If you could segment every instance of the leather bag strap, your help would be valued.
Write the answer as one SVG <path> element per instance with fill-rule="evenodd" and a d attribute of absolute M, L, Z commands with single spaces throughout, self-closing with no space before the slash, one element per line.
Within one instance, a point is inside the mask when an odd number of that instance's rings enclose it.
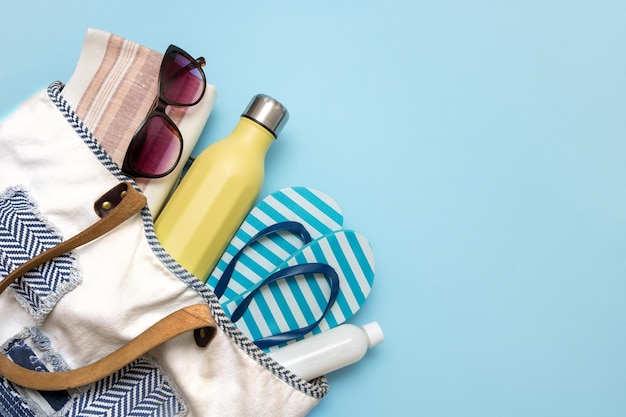
<path fill-rule="evenodd" d="M 160 320 L 122 347 L 92 364 L 73 370 L 57 372 L 42 372 L 30 370 L 15 363 L 0 353 L 0 375 L 21 386 L 32 389 L 50 391 L 72 389 L 95 382 L 117 371 L 154 348 L 167 341 L 188 331 L 195 330 L 194 335 L 198 346 L 205 347 L 215 335 L 217 327 L 207 304 L 195 304 L 181 309 Z M 19 277 L 42 264 L 62 254 L 72 250 L 106 234 L 140 211 L 146 205 L 146 197 L 127 183 L 122 183 L 126 185 L 121 199 L 96 223 L 69 239 L 43 252 L 16 268 L 0 282 L 0 294 Z"/>

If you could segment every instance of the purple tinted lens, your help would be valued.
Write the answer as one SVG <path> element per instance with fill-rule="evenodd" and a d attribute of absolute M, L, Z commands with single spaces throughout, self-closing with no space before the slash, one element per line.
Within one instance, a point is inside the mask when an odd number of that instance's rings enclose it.
<path fill-rule="evenodd" d="M 166 174 L 174 168 L 180 157 L 182 149 L 182 141 L 175 127 L 162 116 L 156 115 L 147 120 L 139 132 L 137 133 L 131 149 L 129 149 L 129 164 L 131 168 L 144 174 L 151 176 L 158 176 Z"/>
<path fill-rule="evenodd" d="M 161 69 L 160 87 L 162 97 L 172 103 L 180 105 L 188 105 L 195 104 L 201 97 L 204 91 L 205 83 L 199 64 L 178 52 L 173 52 L 164 56 Z"/>

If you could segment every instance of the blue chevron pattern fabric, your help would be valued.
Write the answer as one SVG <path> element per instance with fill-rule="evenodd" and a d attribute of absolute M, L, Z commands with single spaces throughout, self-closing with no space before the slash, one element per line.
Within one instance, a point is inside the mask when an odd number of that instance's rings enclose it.
<path fill-rule="evenodd" d="M 111 375 L 99 381 L 79 389 L 68 391 L 36 391 L 15 386 L 4 378 L 0 376 L 0 416 L 31 417 L 35 416 L 74 417 L 105 416 L 110 417 L 158 417 L 162 416 L 175 417 L 187 415 L 188 409 L 166 372 L 162 369 L 156 360 L 148 356 L 143 356 Z M 7 356 L 16 363 L 28 369 L 44 372 L 69 370 L 66 363 L 52 347 L 50 339 L 37 328 L 29 327 L 2 345 L 1 353 Z"/>
<path fill-rule="evenodd" d="M 27 417 L 34 417 L 35 415 L 21 397 L 21 396 L 14 388 L 10 382 L 3 378 L 0 378 L 0 415 L 4 416 Z"/>
<path fill-rule="evenodd" d="M 0 274 L 4 277 L 17 267 L 38 254 L 60 243 L 62 239 L 39 213 L 36 205 L 32 200 L 25 189 L 21 187 L 12 187 L 0 195 Z M 39 323 L 43 320 L 62 296 L 77 286 L 81 280 L 76 267 L 77 262 L 73 254 L 69 253 L 60 256 L 27 273 L 11 285 L 19 301 L 33 316 Z"/>
<path fill-rule="evenodd" d="M 148 357 L 144 356 L 112 375 L 88 386 L 86 390 L 78 394 L 73 400 L 69 409 L 64 410 L 63 415 L 70 417 L 107 416 L 111 417 L 160 416 L 182 416 L 187 414 L 187 408 L 166 375 L 155 361 Z"/>

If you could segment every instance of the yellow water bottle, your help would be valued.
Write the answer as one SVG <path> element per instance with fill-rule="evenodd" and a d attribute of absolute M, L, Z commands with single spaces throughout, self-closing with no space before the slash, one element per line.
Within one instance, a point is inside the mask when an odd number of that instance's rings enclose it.
<path fill-rule="evenodd" d="M 264 165 L 266 153 L 288 119 L 288 112 L 282 104 L 267 95 L 260 94 L 253 97 L 233 131 L 227 137 L 210 145 L 195 160 L 155 222 L 155 230 L 158 238 L 165 250 L 180 264 L 199 279 L 205 282 L 241 224 L 253 206 L 260 192 L 264 177 Z"/>

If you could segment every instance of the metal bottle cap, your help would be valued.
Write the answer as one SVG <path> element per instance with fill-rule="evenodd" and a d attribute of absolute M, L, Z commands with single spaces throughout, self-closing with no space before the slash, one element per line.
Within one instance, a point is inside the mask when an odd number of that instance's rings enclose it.
<path fill-rule="evenodd" d="M 242 116 L 253 120 L 267 129 L 276 137 L 277 137 L 290 116 L 287 110 L 281 103 L 269 96 L 263 94 L 259 94 L 253 97 Z"/>

